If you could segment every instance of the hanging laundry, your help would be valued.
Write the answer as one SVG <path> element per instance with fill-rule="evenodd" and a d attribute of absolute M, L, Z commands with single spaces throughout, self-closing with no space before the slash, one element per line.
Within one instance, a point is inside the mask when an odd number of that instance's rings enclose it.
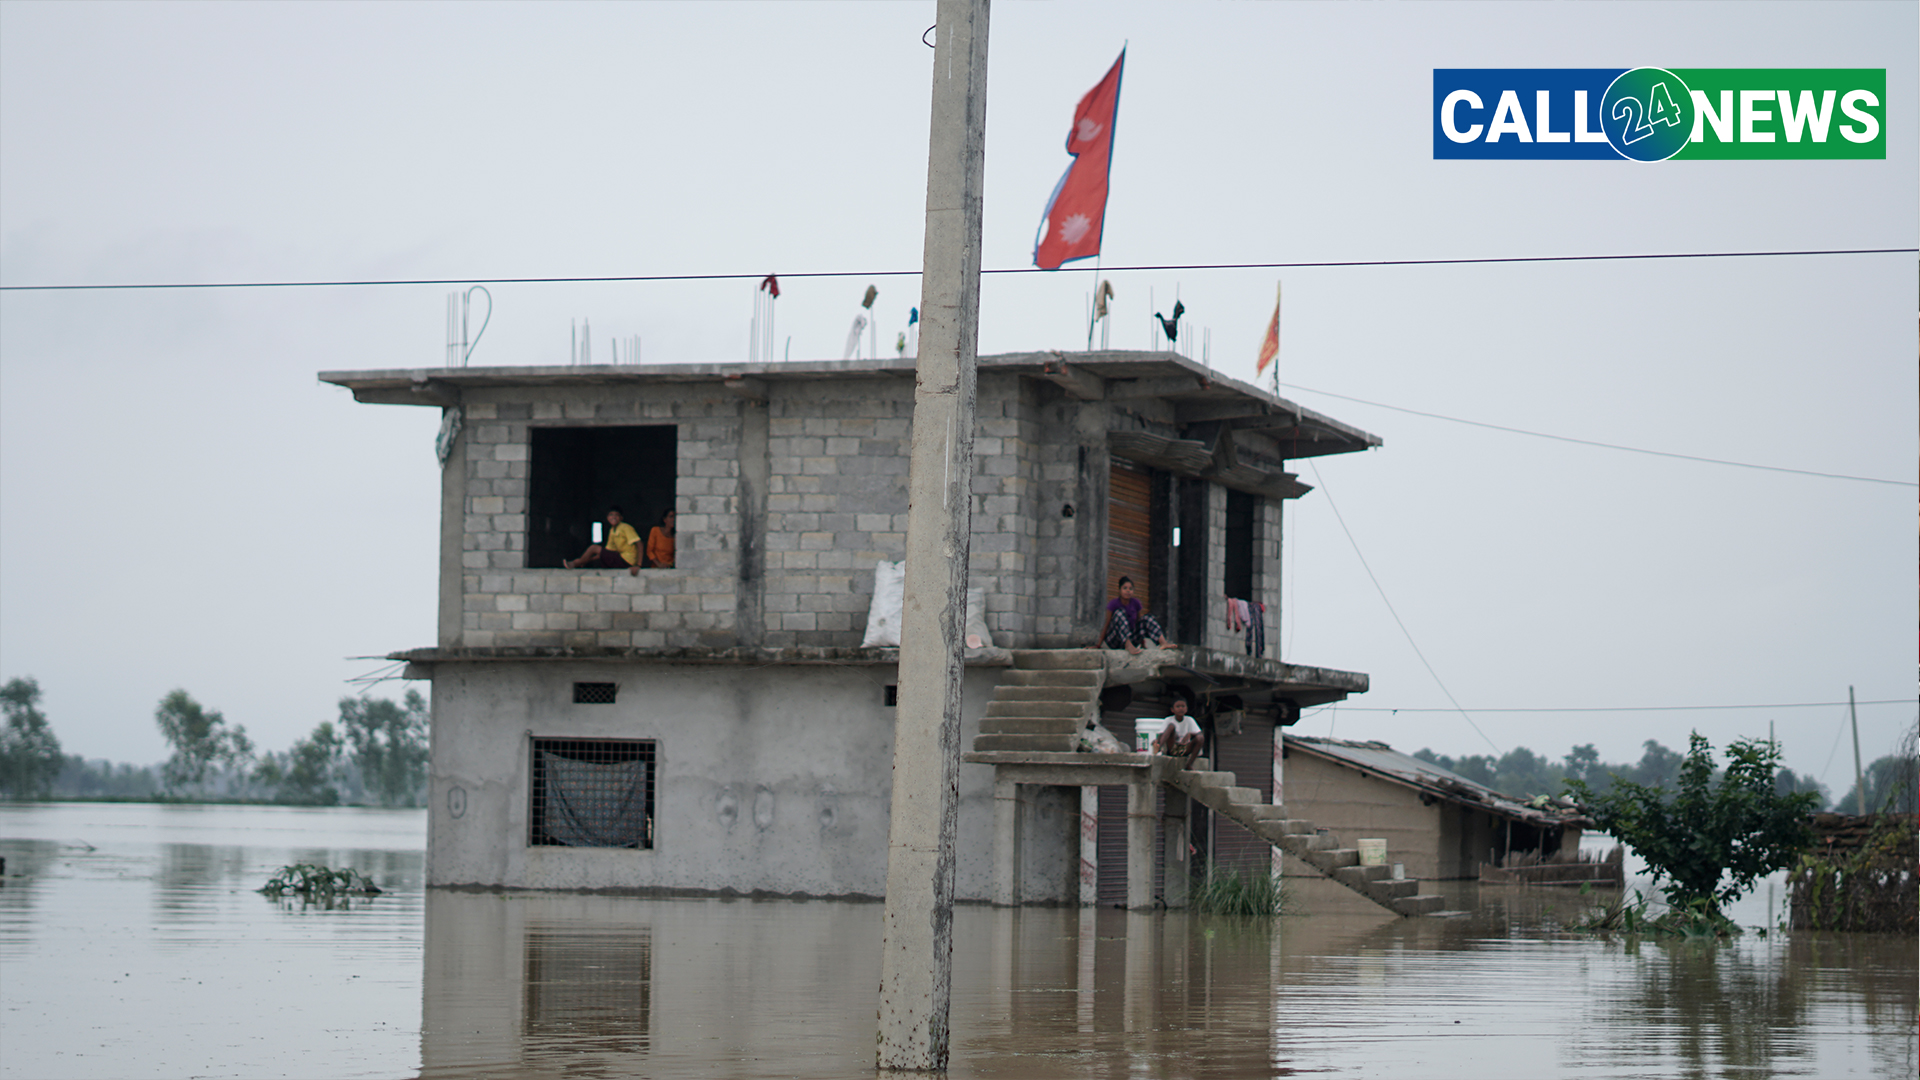
<path fill-rule="evenodd" d="M 1243 633 L 1246 651 L 1249 656 L 1264 657 L 1264 605 L 1257 602 L 1228 597 L 1225 606 L 1229 632 Z"/>

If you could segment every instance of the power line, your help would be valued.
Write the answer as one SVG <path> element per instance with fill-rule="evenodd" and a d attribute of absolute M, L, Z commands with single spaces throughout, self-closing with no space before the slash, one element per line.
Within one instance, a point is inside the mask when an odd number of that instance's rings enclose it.
<path fill-rule="evenodd" d="M 983 275 L 1092 272 L 1102 273 L 1225 270 L 1388 267 L 1650 260 L 1742 258 L 1889 254 L 1913 254 L 1920 248 L 1879 248 L 1871 249 L 1829 249 L 1456 258 L 1134 265 L 1110 267 L 1064 266 L 1054 272 L 1036 267 L 988 268 L 981 271 Z M 97 291 L 120 290 L 282 288 L 590 283 L 759 280 L 766 276 L 764 270 L 744 273 L 509 277 L 474 277 L 422 279 L 355 279 L 253 282 L 162 282 L 91 284 L 3 285 L 0 291 Z M 918 276 L 921 270 L 872 270 L 868 271 L 805 271 L 778 274 L 783 278 L 828 278 Z"/>
<path fill-rule="evenodd" d="M 1692 705 L 1674 706 L 1592 707 L 1504 708 L 1478 708 L 1474 711 L 1480 713 L 1596 713 L 1776 709 L 1845 706 L 1848 701 L 1832 702 Z M 1452 708 L 1430 707 L 1364 707 L 1347 705 L 1348 710 L 1393 713 L 1443 713 L 1457 711 Z M 1856 701 L 1855 705 L 1912 705 L 1912 699 L 1887 699 L 1871 701 Z"/>
<path fill-rule="evenodd" d="M 1455 417 L 1377 402 L 1332 392 L 1286 383 L 1287 388 L 1414 415 L 1499 431 L 1588 446 L 1684 460 L 1824 478 L 1876 483 L 1909 487 L 1920 487 L 1920 483 L 1845 474 L 1836 474 L 1661 451 L 1540 432 Z"/>
<path fill-rule="evenodd" d="M 1410 632 L 1398 614 L 1357 544 L 1339 512 L 1331 494 L 1317 470 L 1317 463 L 1310 457 L 1308 461 L 1314 472 L 1316 483 L 1365 569 L 1386 606 L 1415 653 L 1444 694 L 1453 702 L 1454 708 L 1496 753 L 1500 753 L 1500 748 L 1478 726 L 1464 708 L 1460 706 L 1418 646 Z"/>

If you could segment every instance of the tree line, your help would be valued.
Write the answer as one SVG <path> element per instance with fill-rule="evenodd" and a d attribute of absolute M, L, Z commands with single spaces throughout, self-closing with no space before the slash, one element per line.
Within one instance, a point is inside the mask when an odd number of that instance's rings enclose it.
<path fill-rule="evenodd" d="M 245 730 L 177 688 L 159 700 L 154 720 L 173 752 L 165 763 L 144 768 L 65 755 L 40 705 L 41 691 L 35 679 L 15 677 L 0 688 L 0 796 L 18 799 L 58 797 L 243 801 L 309 805 L 419 806 L 426 795 L 428 704 L 418 691 L 409 689 L 400 702 L 378 698 L 341 698 L 336 719 L 323 721 L 285 752 L 259 752 Z"/>
<path fill-rule="evenodd" d="M 1411 756 L 1437 765 L 1494 790 L 1524 799 L 1540 795 L 1557 796 L 1578 782 L 1594 795 L 1605 794 L 1620 780 L 1642 788 L 1673 788 L 1680 778 L 1687 757 L 1653 740 L 1646 740 L 1638 762 L 1603 763 L 1594 744 L 1575 745 L 1558 762 L 1520 746 L 1502 755 L 1471 755 L 1455 758 L 1423 748 Z M 1888 810 L 1913 812 L 1915 761 L 1912 753 L 1904 752 L 1880 757 L 1865 769 L 1865 804 L 1869 812 Z M 1772 777 L 1777 795 L 1812 793 L 1811 809 L 1855 813 L 1860 793 L 1856 784 L 1837 802 L 1830 800 L 1828 790 L 1813 777 L 1778 767 Z"/>

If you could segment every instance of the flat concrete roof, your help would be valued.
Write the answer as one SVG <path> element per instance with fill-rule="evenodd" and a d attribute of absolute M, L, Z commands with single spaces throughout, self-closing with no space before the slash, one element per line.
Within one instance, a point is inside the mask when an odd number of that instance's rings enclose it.
<path fill-rule="evenodd" d="M 1056 384 L 1070 399 L 1117 404 L 1153 400 L 1169 404 L 1178 425 L 1217 423 L 1227 428 L 1259 432 L 1290 441 L 1289 458 L 1358 451 L 1383 445 L 1380 437 L 1301 406 L 1251 384 L 1224 376 L 1176 352 L 1115 351 L 1085 352 L 1047 351 L 980 356 L 977 362 L 982 373 L 1013 373 Z M 880 377 L 913 378 L 917 366 L 914 359 L 743 363 L 432 368 L 321 372 L 320 381 L 350 389 L 358 402 L 445 407 L 458 404 L 467 389 L 612 387 L 710 384 L 715 391 L 748 397 L 763 397 L 766 383 Z"/>
<path fill-rule="evenodd" d="M 1178 684 L 1203 693 L 1234 694 L 1257 704 L 1288 697 L 1304 707 L 1345 699 L 1369 689 L 1367 674 L 1296 664 L 1197 647 L 1176 645 L 1134 654 L 1106 650 L 1105 686 L 1153 683 Z M 899 649 L 807 646 L 780 648 L 750 647 L 522 647 L 429 647 L 390 653 L 386 659 L 408 663 L 408 678 L 425 678 L 434 664 L 571 662 L 765 666 L 827 664 L 839 666 L 897 665 Z M 962 662 L 969 667 L 1010 667 L 1013 663 L 1013 651 L 1002 648 L 965 649 Z M 1087 650 L 1063 649 L 1077 654 Z"/>

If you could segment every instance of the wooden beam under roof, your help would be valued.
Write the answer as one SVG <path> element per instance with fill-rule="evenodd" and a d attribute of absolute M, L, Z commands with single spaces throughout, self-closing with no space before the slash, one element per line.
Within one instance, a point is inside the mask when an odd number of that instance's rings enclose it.
<path fill-rule="evenodd" d="M 1070 397 L 1084 401 L 1100 401 L 1106 396 L 1107 380 L 1074 365 L 1070 365 L 1061 358 L 1042 363 L 1041 377 L 1061 387 Z"/>
<path fill-rule="evenodd" d="M 1180 398 L 1213 388 L 1212 381 L 1197 375 L 1181 375 L 1166 377 L 1151 377 L 1128 379 L 1109 379 L 1107 385 L 1107 397 L 1111 400 L 1149 398 L 1164 399 Z"/>

